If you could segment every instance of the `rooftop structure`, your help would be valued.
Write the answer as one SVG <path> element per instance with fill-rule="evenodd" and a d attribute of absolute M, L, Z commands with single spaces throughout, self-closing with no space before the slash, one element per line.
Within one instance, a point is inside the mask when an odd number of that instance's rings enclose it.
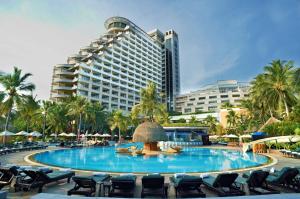
<path fill-rule="evenodd" d="M 174 77 L 179 77 L 179 60 L 175 61 L 175 65 L 166 64 L 166 51 L 170 37 L 168 31 L 165 35 L 160 31 L 156 29 L 147 33 L 128 19 L 121 17 L 111 17 L 105 21 L 105 27 L 108 31 L 97 39 L 92 41 L 88 46 L 81 48 L 78 54 L 69 56 L 66 64 L 58 64 L 54 66 L 50 98 L 55 101 L 74 95 L 84 96 L 91 101 L 99 101 L 107 110 L 121 109 L 125 111 L 130 111 L 132 107 L 140 101 L 140 89 L 145 87 L 149 81 L 154 82 L 157 86 L 157 91 L 159 94 L 164 93 L 162 101 L 166 102 L 169 100 L 174 101 L 176 93 L 180 91 L 178 84 L 176 92 L 170 92 L 171 85 L 166 85 L 167 82 Z M 178 74 L 174 75 L 169 75 L 165 68 L 171 68 L 176 66 Z M 178 56 L 178 39 L 177 34 L 173 31 L 172 35 L 176 35 L 176 49 L 174 56 Z M 179 84 L 179 79 L 175 81 Z"/>
<path fill-rule="evenodd" d="M 196 91 L 191 92 L 186 94 L 180 95 L 176 97 L 176 111 L 186 114 L 187 113 L 212 111 L 216 112 L 220 110 L 222 104 L 227 102 L 235 106 L 239 105 L 241 100 L 249 96 L 248 94 L 250 86 L 248 83 L 243 82 L 239 82 L 235 80 L 221 80 L 223 81 L 218 81 L 214 84 L 210 84 L 203 87 Z"/>

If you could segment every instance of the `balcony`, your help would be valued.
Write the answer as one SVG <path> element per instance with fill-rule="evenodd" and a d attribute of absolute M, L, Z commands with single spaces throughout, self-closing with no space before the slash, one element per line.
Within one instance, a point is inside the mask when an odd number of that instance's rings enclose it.
<path fill-rule="evenodd" d="M 53 86 L 53 88 L 52 86 L 53 90 L 72 90 L 72 87 L 70 86 Z"/>
<path fill-rule="evenodd" d="M 54 77 L 53 82 L 57 83 L 59 82 L 63 82 L 70 83 L 74 81 L 72 79 L 60 78 L 55 78 Z"/>
<path fill-rule="evenodd" d="M 71 96 L 72 95 L 67 94 L 63 94 L 53 93 L 50 95 L 54 98 L 63 98 Z"/>

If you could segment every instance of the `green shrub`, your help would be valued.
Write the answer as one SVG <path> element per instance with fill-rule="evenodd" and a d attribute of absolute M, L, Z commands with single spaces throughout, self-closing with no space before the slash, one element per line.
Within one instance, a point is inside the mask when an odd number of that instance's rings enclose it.
<path fill-rule="evenodd" d="M 283 121 L 283 122 L 276 123 L 268 125 L 262 130 L 268 134 L 268 136 L 277 136 L 294 135 L 295 133 L 295 131 L 298 127 L 300 130 L 300 123 L 296 122 L 287 121 Z"/>

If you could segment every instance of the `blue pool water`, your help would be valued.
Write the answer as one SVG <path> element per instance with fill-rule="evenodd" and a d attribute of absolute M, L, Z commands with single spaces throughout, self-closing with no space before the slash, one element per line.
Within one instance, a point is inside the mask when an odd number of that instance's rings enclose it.
<path fill-rule="evenodd" d="M 244 154 L 238 151 L 232 150 L 201 148 L 185 148 L 181 154 L 171 155 L 143 156 L 136 156 L 120 154 L 115 153 L 115 147 L 97 147 L 93 148 L 86 148 L 70 149 L 50 151 L 36 154 L 33 157 L 34 160 L 41 163 L 54 166 L 77 169 L 84 170 L 88 170 L 112 172 L 135 172 L 148 173 L 153 172 L 168 173 L 191 172 L 201 172 L 220 171 L 236 169 L 259 166 L 267 163 L 269 159 L 265 156 L 249 153 Z"/>

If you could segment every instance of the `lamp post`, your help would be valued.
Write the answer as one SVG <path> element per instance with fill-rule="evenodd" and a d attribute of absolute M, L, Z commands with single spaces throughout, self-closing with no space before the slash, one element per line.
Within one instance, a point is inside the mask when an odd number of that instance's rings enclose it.
<path fill-rule="evenodd" d="M 45 140 L 45 134 L 46 120 L 46 112 L 44 111 L 42 112 L 43 118 L 43 136 L 42 134 L 43 138 L 43 143 Z"/>

